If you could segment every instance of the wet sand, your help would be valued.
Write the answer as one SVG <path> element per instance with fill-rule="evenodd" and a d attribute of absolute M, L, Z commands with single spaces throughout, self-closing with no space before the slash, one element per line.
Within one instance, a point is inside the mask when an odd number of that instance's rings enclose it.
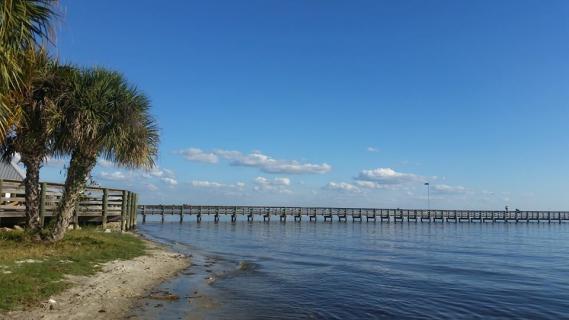
<path fill-rule="evenodd" d="M 219 257 L 213 256 L 198 250 L 189 249 L 189 246 L 184 246 L 185 251 L 191 250 L 191 267 L 157 286 L 147 295 L 135 303 L 129 315 L 129 319 L 178 319 L 191 320 L 208 318 L 211 311 L 219 307 L 215 290 L 212 286 L 218 278 L 222 278 L 233 265 L 224 261 Z M 172 244 L 173 250 L 179 249 L 176 244 Z M 172 297 L 172 299 L 164 299 L 164 297 Z"/>

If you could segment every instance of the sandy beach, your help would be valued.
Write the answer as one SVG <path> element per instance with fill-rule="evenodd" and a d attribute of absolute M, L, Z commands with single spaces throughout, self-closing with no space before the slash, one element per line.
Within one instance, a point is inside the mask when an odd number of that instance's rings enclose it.
<path fill-rule="evenodd" d="M 148 247 L 148 253 L 135 259 L 123 261 L 113 261 L 102 265 L 102 270 L 94 275 L 86 277 L 66 277 L 73 286 L 63 292 L 51 297 L 36 308 L 24 311 L 14 311 L 0 315 L 0 319 L 123 319 L 129 317 L 129 312 L 136 301 L 149 293 L 152 288 L 187 268 L 190 264 L 190 259 L 186 256 L 170 251 L 164 247 L 144 239 Z"/>

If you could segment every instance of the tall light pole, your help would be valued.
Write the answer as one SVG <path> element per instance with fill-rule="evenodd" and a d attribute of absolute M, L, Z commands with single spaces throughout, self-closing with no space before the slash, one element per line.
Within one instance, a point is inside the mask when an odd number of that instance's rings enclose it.
<path fill-rule="evenodd" d="M 430 184 L 429 182 L 425 182 L 424 185 L 427 186 L 427 191 L 428 199 L 427 197 L 428 203 L 428 211 L 430 214 Z"/>

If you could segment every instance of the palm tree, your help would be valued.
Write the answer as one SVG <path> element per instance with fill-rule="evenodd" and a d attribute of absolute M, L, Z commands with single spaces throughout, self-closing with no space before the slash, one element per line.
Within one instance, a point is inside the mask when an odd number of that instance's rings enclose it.
<path fill-rule="evenodd" d="M 97 68 L 84 70 L 76 75 L 71 99 L 72 105 L 67 114 L 58 139 L 57 150 L 63 153 L 70 153 L 71 157 L 67 173 L 63 195 L 58 206 L 56 220 L 48 237 L 49 241 L 58 241 L 62 239 L 71 219 L 73 211 L 84 188 L 90 173 L 96 164 L 97 158 L 101 157 L 126 168 L 151 168 L 154 164 L 154 159 L 157 153 L 158 141 L 158 130 L 154 119 L 149 113 L 150 104 L 148 99 L 134 87 L 130 86 L 120 73 Z"/>
<path fill-rule="evenodd" d="M 25 51 L 31 48 L 37 48 L 44 41 L 49 41 L 51 32 L 51 22 L 55 16 L 54 6 L 57 0 L 0 0 L 0 139 L 5 135 L 13 121 L 13 108 L 3 102 L 2 96 L 9 90 L 17 89 L 21 77 L 23 56 Z"/>
<path fill-rule="evenodd" d="M 46 157 L 51 155 L 54 135 L 62 120 L 69 90 L 69 83 L 75 68 L 59 64 L 56 60 L 51 59 L 44 50 L 29 49 L 22 55 L 21 74 L 17 90 L 8 91 L 3 97 L 4 102 L 18 112 L 13 114 L 14 118 L 14 123 L 0 145 L 4 160 L 8 160 L 16 153 L 21 154 L 21 161 L 26 168 L 26 176 L 24 180 L 27 229 L 33 232 L 38 231 L 41 227 L 39 215 L 39 177 L 40 169 Z"/>

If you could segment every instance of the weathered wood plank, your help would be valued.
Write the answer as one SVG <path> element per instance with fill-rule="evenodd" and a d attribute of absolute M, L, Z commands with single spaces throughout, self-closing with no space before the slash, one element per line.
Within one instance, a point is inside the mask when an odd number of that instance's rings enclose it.
<path fill-rule="evenodd" d="M 76 211 L 77 217 L 74 213 L 74 221 L 80 216 L 89 217 L 100 217 L 105 216 L 108 218 L 118 216 L 122 213 L 126 199 L 124 190 L 119 189 L 96 187 L 87 187 L 84 192 L 81 200 Z M 0 180 L 0 218 L 16 218 L 25 216 L 25 192 L 23 183 L 21 181 L 9 180 Z M 40 194 L 40 218 L 43 222 L 45 217 L 53 217 L 56 211 L 63 192 L 64 184 L 43 182 L 41 185 Z"/>

